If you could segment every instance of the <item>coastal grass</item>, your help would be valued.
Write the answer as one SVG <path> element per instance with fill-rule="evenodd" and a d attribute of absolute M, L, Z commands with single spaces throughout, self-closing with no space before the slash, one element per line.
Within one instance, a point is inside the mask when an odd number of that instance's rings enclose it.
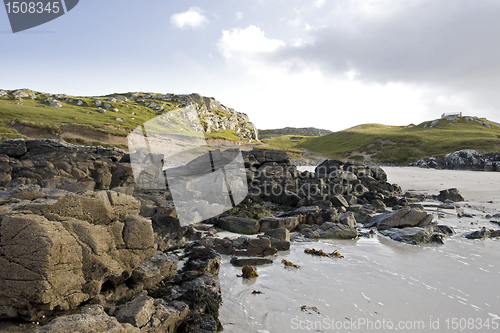
<path fill-rule="evenodd" d="M 365 156 L 369 155 L 372 161 L 402 165 L 419 159 L 434 156 L 441 156 L 451 152 L 463 149 L 472 149 L 485 152 L 496 151 L 500 150 L 500 126 L 484 119 L 474 117 L 470 117 L 471 121 L 467 121 L 464 117 L 460 117 L 457 122 L 441 119 L 431 127 L 431 121 L 425 122 L 418 125 L 402 126 L 390 126 L 378 124 L 368 124 L 356 126 L 345 130 L 318 137 L 305 137 L 297 141 L 290 140 L 291 135 L 262 140 L 269 149 L 296 150 L 305 149 L 329 158 L 351 159 L 363 162 Z M 488 128 L 478 122 L 484 122 L 493 128 Z"/>
<path fill-rule="evenodd" d="M 35 92 L 37 96 L 33 99 L 28 98 L 15 99 L 10 90 L 7 95 L 0 98 L 0 139 L 15 138 L 27 138 L 15 129 L 17 125 L 28 126 L 32 128 L 45 130 L 54 135 L 61 133 L 64 126 L 69 125 L 84 129 L 108 134 L 120 137 L 126 137 L 132 130 L 163 113 L 180 108 L 183 104 L 172 101 L 167 101 L 151 98 L 144 98 L 140 101 L 130 99 L 132 93 L 116 94 L 94 97 L 60 95 L 58 96 Z M 239 141 L 240 140 L 234 131 L 225 130 L 220 133 L 215 132 L 208 134 L 207 138 Z M 104 113 L 99 113 L 95 101 L 101 101 L 103 110 L 105 102 L 111 105 Z M 55 98 L 64 106 L 60 108 L 50 107 L 48 98 Z M 165 110 L 159 111 L 145 106 L 145 102 L 154 102 L 159 106 L 163 106 Z M 127 101 L 123 102 L 119 100 L 112 102 L 107 99 L 118 95 L 128 97 Z M 82 100 L 82 105 L 77 105 L 78 100 Z M 115 107 L 120 112 L 112 112 Z M 65 99 L 73 99 L 71 101 Z"/>

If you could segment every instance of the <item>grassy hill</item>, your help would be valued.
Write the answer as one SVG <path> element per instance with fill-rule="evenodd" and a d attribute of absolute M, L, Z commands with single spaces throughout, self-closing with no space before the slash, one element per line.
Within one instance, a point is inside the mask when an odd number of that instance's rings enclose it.
<path fill-rule="evenodd" d="M 155 94 L 137 93 L 114 94 L 94 97 L 74 96 L 41 93 L 23 89 L 22 92 L 31 96 L 18 97 L 14 91 L 0 90 L 0 141 L 9 138 L 56 138 L 82 144 L 98 144 L 126 148 L 128 134 L 139 125 L 161 114 L 185 106 L 182 102 L 155 98 Z M 221 130 L 205 134 L 208 139 L 241 140 L 234 130 Z M 54 99 L 59 101 L 62 107 L 51 107 L 49 102 Z M 104 113 L 99 113 L 95 101 L 101 101 Z M 113 100 L 114 96 L 123 96 L 128 100 Z M 149 107 L 145 104 L 155 102 L 156 107 Z M 104 108 L 104 103 L 109 103 L 108 108 Z"/>
<path fill-rule="evenodd" d="M 500 125 L 483 119 L 474 117 L 460 117 L 458 118 L 446 118 L 422 123 L 418 125 L 402 126 L 389 126 L 377 124 L 368 124 L 356 126 L 345 130 L 318 137 L 308 137 L 286 136 L 262 140 L 264 144 L 263 147 L 268 149 L 275 148 L 293 151 L 306 150 L 331 158 L 351 159 L 361 161 L 368 161 L 388 163 L 403 164 L 432 156 L 438 156 L 462 149 L 473 149 L 486 152 L 500 150 Z"/>

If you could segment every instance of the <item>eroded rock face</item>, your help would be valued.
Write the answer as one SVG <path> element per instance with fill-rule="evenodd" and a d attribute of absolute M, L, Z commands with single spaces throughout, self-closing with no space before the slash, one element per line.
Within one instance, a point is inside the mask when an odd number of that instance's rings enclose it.
<path fill-rule="evenodd" d="M 0 317 L 34 320 L 55 310 L 69 310 L 99 294 L 104 284 L 115 286 L 125 282 L 140 263 L 155 255 L 152 223 L 137 215 L 138 205 L 126 208 L 125 202 L 134 202 L 133 197 L 109 200 L 107 192 L 92 193 L 70 194 L 57 200 L 42 199 L 17 205 L 18 209 L 3 216 L 0 227 L 0 305 Z"/>

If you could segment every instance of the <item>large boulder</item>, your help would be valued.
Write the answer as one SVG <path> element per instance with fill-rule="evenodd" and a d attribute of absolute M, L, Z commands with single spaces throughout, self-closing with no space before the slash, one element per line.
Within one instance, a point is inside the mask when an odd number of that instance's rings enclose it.
<path fill-rule="evenodd" d="M 438 200 L 444 202 L 447 200 L 454 202 L 466 201 L 463 197 L 459 192 L 457 188 L 452 188 L 450 189 L 440 191 L 440 193 L 438 196 Z"/>
<path fill-rule="evenodd" d="M 380 231 L 382 235 L 386 236 L 396 241 L 403 242 L 414 245 L 418 244 L 427 243 L 434 243 L 443 244 L 446 237 L 454 233 L 452 229 L 447 226 L 441 225 L 432 225 L 424 227 L 411 227 L 399 229 L 400 228 L 393 228 Z"/>
<path fill-rule="evenodd" d="M 364 225 L 367 227 L 371 227 L 376 226 L 378 230 L 383 230 L 393 228 L 420 227 L 424 227 L 431 224 L 433 219 L 433 215 L 429 214 L 422 210 L 418 208 L 413 208 L 406 206 L 400 210 L 388 213 L 385 213 L 375 216 L 368 225 Z"/>
<path fill-rule="evenodd" d="M 0 318 L 22 318 L 28 320 L 35 320 L 56 310 L 70 310 L 99 294 L 105 285 L 108 289 L 123 283 L 130 277 L 138 265 L 155 254 L 153 232 L 150 222 L 138 216 L 129 216 L 123 220 L 105 224 L 101 224 L 89 214 L 89 221 L 81 220 L 52 213 L 45 213 L 46 217 L 37 215 L 13 212 L 4 216 L 0 226 L 0 297 Z"/>

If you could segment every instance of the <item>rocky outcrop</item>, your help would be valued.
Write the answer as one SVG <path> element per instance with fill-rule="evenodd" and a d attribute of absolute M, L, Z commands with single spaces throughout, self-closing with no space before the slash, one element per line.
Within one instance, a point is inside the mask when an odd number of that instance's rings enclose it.
<path fill-rule="evenodd" d="M 448 200 L 452 202 L 455 202 L 466 201 L 456 188 L 451 188 L 453 189 L 449 189 L 440 191 L 440 193 L 437 197 L 438 200 L 444 202 Z"/>

